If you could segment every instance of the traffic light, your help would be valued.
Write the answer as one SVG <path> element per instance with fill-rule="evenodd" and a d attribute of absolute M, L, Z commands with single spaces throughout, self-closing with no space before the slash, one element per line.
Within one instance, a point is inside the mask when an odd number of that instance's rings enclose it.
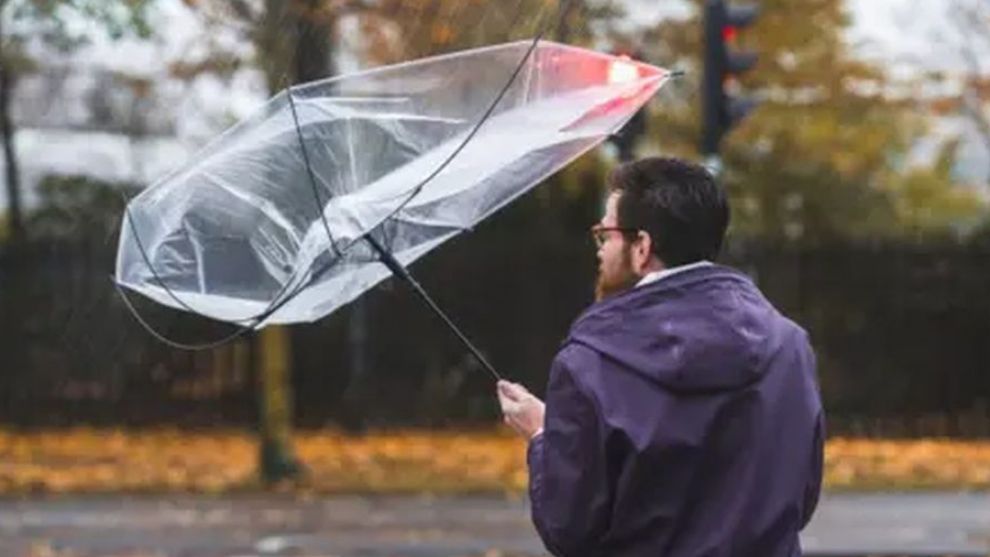
<path fill-rule="evenodd" d="M 754 5 L 727 5 L 726 0 L 706 0 L 704 11 L 704 71 L 702 97 L 702 113 L 703 121 L 701 153 L 707 156 L 717 156 L 722 138 L 727 133 L 756 106 L 757 102 L 751 99 L 733 97 L 726 89 L 727 84 L 736 76 L 752 68 L 757 62 L 757 53 L 733 51 L 732 44 L 739 30 L 751 25 L 760 12 Z"/>

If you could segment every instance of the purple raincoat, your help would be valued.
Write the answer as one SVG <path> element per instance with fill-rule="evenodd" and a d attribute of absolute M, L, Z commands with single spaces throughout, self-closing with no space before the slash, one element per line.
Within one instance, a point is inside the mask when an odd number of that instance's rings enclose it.
<path fill-rule="evenodd" d="M 530 442 L 528 457 L 533 522 L 548 549 L 557 556 L 717 557 L 724 556 L 794 557 L 801 554 L 798 533 L 809 520 L 817 504 L 822 472 L 824 421 L 816 380 L 814 356 L 806 332 L 776 311 L 747 277 L 725 266 L 694 268 L 595 303 L 575 322 L 551 369 L 547 394 L 545 431 Z"/>

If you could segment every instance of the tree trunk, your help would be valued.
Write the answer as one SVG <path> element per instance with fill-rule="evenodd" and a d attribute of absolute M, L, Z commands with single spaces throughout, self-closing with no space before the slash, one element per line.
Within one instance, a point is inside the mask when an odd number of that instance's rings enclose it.
<path fill-rule="evenodd" d="M 297 35 L 298 39 L 295 50 L 294 83 L 304 83 L 329 77 L 334 73 L 331 61 L 331 43 L 334 37 L 336 19 L 329 13 L 319 10 L 322 0 L 296 0 L 297 12 Z"/>
<path fill-rule="evenodd" d="M 327 77 L 331 74 L 330 57 L 334 20 L 317 9 L 322 2 L 318 0 L 299 0 L 287 2 L 269 0 L 265 27 L 259 34 L 260 49 L 273 57 L 266 61 L 265 69 L 273 94 L 280 86 L 287 67 L 294 83 L 302 83 Z M 261 409 L 261 425 L 260 468 L 263 480 L 270 483 L 298 476 L 302 468 L 291 446 L 293 391 L 291 371 L 292 352 L 290 331 L 285 326 L 269 326 L 260 335 L 259 381 Z M 295 44 L 285 45 L 286 36 L 295 37 Z M 279 58 L 279 52 L 291 56 L 291 61 Z M 288 29 L 282 28 L 286 21 L 291 22 Z"/>
<path fill-rule="evenodd" d="M 336 20 L 326 13 L 317 13 L 321 0 L 298 0 L 297 4 L 303 16 L 298 19 L 298 35 L 294 64 L 294 83 L 305 83 L 327 78 L 335 73 L 331 56 Z M 349 433 L 362 433 L 366 430 L 365 411 L 365 390 L 368 368 L 366 357 L 367 337 L 367 309 L 365 301 L 359 297 L 350 304 L 348 328 L 348 345 L 350 357 L 349 380 L 341 399 L 340 424 Z"/>
<path fill-rule="evenodd" d="M 11 244 L 15 246 L 20 245 L 24 237 L 23 218 L 22 220 L 20 177 L 15 148 L 15 131 L 10 115 L 10 105 L 16 78 L 15 74 L 11 71 L 4 52 L 0 51 L 0 135 L 2 139 L 5 162 L 5 171 L 7 202 L 7 216 L 9 236 Z M 6 2 L 0 2 L 0 12 L 3 7 Z M 3 36 L 3 30 L 0 26 L 0 40 Z M 2 25 L 2 13 L 0 13 L 0 25 Z"/>
<path fill-rule="evenodd" d="M 259 335 L 261 353 L 258 361 L 260 365 L 259 382 L 260 414 L 260 470 L 263 481 L 268 484 L 297 477 L 302 469 L 291 445 L 293 398 L 291 376 L 291 346 L 289 330 L 284 326 L 268 326 Z"/>

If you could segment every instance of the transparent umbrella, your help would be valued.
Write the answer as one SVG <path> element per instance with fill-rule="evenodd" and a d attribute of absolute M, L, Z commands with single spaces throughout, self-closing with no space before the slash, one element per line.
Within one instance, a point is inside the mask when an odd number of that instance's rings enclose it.
<path fill-rule="evenodd" d="M 670 77 L 669 71 L 620 57 L 546 41 L 521 41 L 429 58 L 297 86 L 276 95 L 251 117 L 232 128 L 195 156 L 187 166 L 160 180 L 129 202 L 119 245 L 115 279 L 119 284 L 167 306 L 250 327 L 318 320 L 459 233 L 469 229 L 617 131 Z"/>

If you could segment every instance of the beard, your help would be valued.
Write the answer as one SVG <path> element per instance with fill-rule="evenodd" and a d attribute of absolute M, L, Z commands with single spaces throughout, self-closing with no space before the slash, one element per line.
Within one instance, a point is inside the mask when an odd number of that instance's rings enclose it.
<path fill-rule="evenodd" d="M 641 277 L 634 272 L 632 266 L 630 249 L 628 248 L 621 250 L 621 257 L 615 269 L 607 269 L 599 268 L 595 289 L 595 301 L 597 302 L 614 295 L 625 291 L 634 287 Z"/>

